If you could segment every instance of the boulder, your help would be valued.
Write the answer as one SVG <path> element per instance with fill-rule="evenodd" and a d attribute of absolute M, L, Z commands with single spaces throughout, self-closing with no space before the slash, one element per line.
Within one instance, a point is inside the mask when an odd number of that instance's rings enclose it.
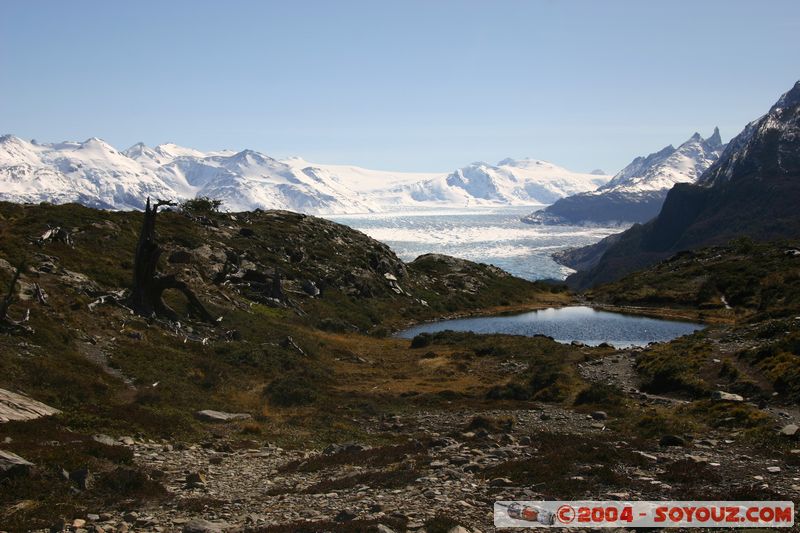
<path fill-rule="evenodd" d="M 606 420 L 608 417 L 607 413 L 603 411 L 595 411 L 591 413 L 591 418 L 595 420 Z"/>
<path fill-rule="evenodd" d="M 45 404 L 32 399 L 24 395 L 12 392 L 4 389 L 0 389 L 0 423 L 11 421 L 24 420 L 30 420 L 59 413 L 60 411 Z"/>
<path fill-rule="evenodd" d="M 302 288 L 304 292 L 310 296 L 315 297 L 319 295 L 320 291 L 317 285 L 313 281 L 309 280 L 304 280 L 302 283 Z"/>
<path fill-rule="evenodd" d="M 745 400 L 741 395 L 730 393 L 723 391 L 714 391 L 712 394 L 712 399 L 719 401 L 726 401 L 741 402 Z"/>
<path fill-rule="evenodd" d="M 782 428 L 779 432 L 783 436 L 793 438 L 798 438 L 798 431 L 800 431 L 800 427 L 795 424 L 788 424 Z"/>
<path fill-rule="evenodd" d="M 34 464 L 19 456 L 11 452 L 0 450 L 0 473 L 5 474 L 18 474 L 27 473 Z"/>
<path fill-rule="evenodd" d="M 172 252 L 168 258 L 168 262 L 174 264 L 186 264 L 191 263 L 193 255 L 189 251 L 183 250 L 177 250 Z"/>
<path fill-rule="evenodd" d="M 196 413 L 196 417 L 202 420 L 212 422 L 226 422 L 242 420 L 246 420 L 252 418 L 250 414 L 244 413 L 230 413 L 213 410 L 201 410 Z"/>

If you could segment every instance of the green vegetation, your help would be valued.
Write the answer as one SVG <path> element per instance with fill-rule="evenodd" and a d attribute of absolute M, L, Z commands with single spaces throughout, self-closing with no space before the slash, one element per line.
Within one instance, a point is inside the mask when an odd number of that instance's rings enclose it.
<path fill-rule="evenodd" d="M 709 320 L 719 319 L 727 321 L 758 320 L 788 316 L 800 308 L 800 252 L 795 253 L 800 247 L 797 242 L 758 243 L 744 238 L 733 241 L 730 245 L 682 252 L 652 267 L 629 275 L 621 280 L 594 288 L 586 294 L 593 302 L 621 306 L 664 307 L 696 311 L 699 317 Z"/>

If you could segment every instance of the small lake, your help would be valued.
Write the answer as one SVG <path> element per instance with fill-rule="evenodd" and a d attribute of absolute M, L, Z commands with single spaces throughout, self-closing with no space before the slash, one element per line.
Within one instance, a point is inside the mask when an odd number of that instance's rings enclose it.
<path fill-rule="evenodd" d="M 397 334 L 400 338 L 412 338 L 421 333 L 432 333 L 446 330 L 465 331 L 482 334 L 503 334 L 533 336 L 539 334 L 553 337 L 556 341 L 564 343 L 579 341 L 589 345 L 595 346 L 605 342 L 619 348 L 634 346 L 645 346 L 651 342 L 661 342 L 668 341 L 704 328 L 703 324 L 667 320 L 602 311 L 585 306 L 570 306 L 572 307 L 553 308 L 512 315 L 470 318 L 447 320 L 418 325 Z"/>

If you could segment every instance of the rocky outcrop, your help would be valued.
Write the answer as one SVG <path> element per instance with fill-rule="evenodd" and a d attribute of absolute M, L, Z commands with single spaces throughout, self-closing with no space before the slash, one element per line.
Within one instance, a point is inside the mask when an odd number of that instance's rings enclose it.
<path fill-rule="evenodd" d="M 12 392 L 4 389 L 0 389 L 0 423 L 12 421 L 26 420 L 30 420 L 59 413 L 60 411 L 45 404 L 32 399 L 24 395 Z"/>

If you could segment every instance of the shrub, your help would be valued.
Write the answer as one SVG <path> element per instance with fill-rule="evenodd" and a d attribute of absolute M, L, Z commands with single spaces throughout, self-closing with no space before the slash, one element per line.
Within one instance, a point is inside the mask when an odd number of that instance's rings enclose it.
<path fill-rule="evenodd" d="M 317 399 L 317 395 L 314 389 L 314 384 L 310 379 L 305 376 L 299 375 L 289 375 L 275 380 L 268 386 L 265 392 L 270 402 L 275 405 L 285 407 L 307 405 L 312 403 Z"/>
<path fill-rule="evenodd" d="M 180 206 L 181 211 L 190 215 L 207 215 L 219 212 L 220 209 L 223 203 L 222 200 L 216 199 L 212 199 L 208 197 L 200 197 L 184 201 Z"/>

